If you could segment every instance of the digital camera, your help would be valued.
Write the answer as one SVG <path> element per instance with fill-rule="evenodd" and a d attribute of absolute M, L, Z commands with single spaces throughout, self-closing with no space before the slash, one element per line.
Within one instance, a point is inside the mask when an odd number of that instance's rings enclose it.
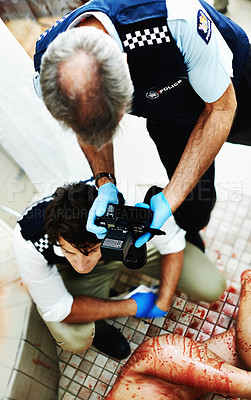
<path fill-rule="evenodd" d="M 153 212 L 151 209 L 121 205 L 112 204 L 108 204 L 106 211 L 104 215 L 96 218 L 96 225 L 104 227 L 107 229 L 107 233 L 101 244 L 101 251 L 102 257 L 106 260 L 115 260 L 122 261 L 127 268 L 134 269 L 138 269 L 144 266 L 147 260 L 147 255 L 146 244 L 137 249 L 135 246 L 135 241 L 142 235 L 147 232 L 154 234 L 166 234 L 159 230 L 151 229 L 150 226 L 153 216 Z"/>

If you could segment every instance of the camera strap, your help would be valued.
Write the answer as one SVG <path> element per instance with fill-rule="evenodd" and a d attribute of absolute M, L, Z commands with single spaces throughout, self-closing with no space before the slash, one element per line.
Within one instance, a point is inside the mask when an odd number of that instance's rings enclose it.
<path fill-rule="evenodd" d="M 161 235 L 166 235 L 166 232 L 163 231 L 159 229 L 152 228 L 148 227 L 150 228 L 147 228 L 147 232 L 149 232 L 152 236 L 151 238 L 156 235 L 160 236 Z"/>
<path fill-rule="evenodd" d="M 144 199 L 144 203 L 148 204 L 150 207 L 150 204 L 151 198 L 155 195 L 159 193 L 164 189 L 162 188 L 157 186 L 153 186 L 149 188 L 146 194 Z M 150 240 L 156 235 L 165 235 L 166 233 L 160 229 L 150 228 L 151 227 L 147 228 L 147 233 L 148 231 L 151 235 L 151 238 L 148 240 Z"/>

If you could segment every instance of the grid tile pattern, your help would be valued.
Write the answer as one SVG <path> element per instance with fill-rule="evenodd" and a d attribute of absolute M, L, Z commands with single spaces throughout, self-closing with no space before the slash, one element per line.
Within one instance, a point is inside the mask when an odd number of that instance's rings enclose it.
<path fill-rule="evenodd" d="M 249 197 L 235 199 L 230 193 L 227 201 L 218 201 L 212 215 L 209 225 L 201 233 L 206 246 L 206 252 L 208 256 L 224 274 L 227 280 L 227 288 L 221 298 L 215 303 L 195 302 L 186 295 L 176 291 L 168 316 L 150 320 L 133 317 L 122 317 L 107 321 L 121 330 L 130 343 L 132 352 L 147 338 L 168 332 L 182 335 L 201 342 L 213 335 L 220 334 L 234 325 L 238 311 L 240 288 L 240 274 L 251 265 L 251 203 Z M 114 383 L 121 369 L 127 360 L 118 361 L 107 357 L 92 347 L 82 354 L 72 355 L 58 348 L 61 376 L 58 400 L 103 400 Z M 147 276 L 135 272 L 129 271 L 117 277 L 115 288 L 120 292 L 126 291 L 133 286 L 137 286 L 142 283 L 149 286 L 153 286 L 158 282 Z M 215 400 L 224 399 L 223 396 L 208 394 L 202 400 Z"/>
<path fill-rule="evenodd" d="M 55 342 L 41 318 L 38 314 L 36 308 L 22 282 L 18 271 L 16 267 L 13 253 L 12 244 L 13 231 L 5 222 L 0 219 L 0 292 L 1 300 L 0 307 L 1 335 L 0 348 L 0 399 L 32 399 L 41 400 L 47 398 L 53 399 L 57 394 L 58 379 L 60 375 L 58 365 Z"/>

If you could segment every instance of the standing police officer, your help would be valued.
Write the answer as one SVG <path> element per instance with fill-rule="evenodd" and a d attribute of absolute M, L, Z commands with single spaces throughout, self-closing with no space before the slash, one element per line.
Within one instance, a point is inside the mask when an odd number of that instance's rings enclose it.
<path fill-rule="evenodd" d="M 101 238 L 105 232 L 94 224 L 96 216 L 104 213 L 108 202 L 117 202 L 117 189 L 114 175 L 111 139 L 118 124 L 124 113 L 130 109 L 131 114 L 147 118 L 147 128 L 157 147 L 161 159 L 171 180 L 163 190 L 153 195 L 150 204 L 154 214 L 152 228 L 159 228 L 173 213 L 178 224 L 187 231 L 187 239 L 204 249 L 198 231 L 207 225 L 216 197 L 214 185 L 214 159 L 225 141 L 250 145 L 251 113 L 250 45 L 247 35 L 237 24 L 215 10 L 203 0 L 152 0 L 127 2 L 123 0 L 92 0 L 62 18 L 38 39 L 34 58 L 36 71 L 35 84 L 38 88 L 40 79 L 43 99 L 51 114 L 76 132 L 79 142 L 93 170 L 99 190 L 99 195 L 90 212 L 87 228 Z M 137 240 L 137 246 L 141 246 L 150 236 L 145 235 Z M 127 63 L 121 53 L 126 53 Z M 238 112 L 234 121 L 237 106 Z"/>

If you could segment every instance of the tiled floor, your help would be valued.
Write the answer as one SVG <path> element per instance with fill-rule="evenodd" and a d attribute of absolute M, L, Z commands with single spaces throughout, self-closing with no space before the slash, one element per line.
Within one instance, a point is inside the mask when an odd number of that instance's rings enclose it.
<path fill-rule="evenodd" d="M 202 233 L 206 246 L 207 255 L 225 275 L 227 280 L 227 289 L 219 301 L 213 304 L 194 302 L 182 293 L 176 293 L 168 317 L 151 320 L 144 320 L 133 317 L 117 318 L 108 322 L 120 328 L 129 341 L 133 352 L 143 340 L 149 337 L 165 333 L 171 332 L 186 336 L 198 341 L 203 341 L 212 336 L 220 333 L 233 326 L 237 314 L 240 288 L 240 273 L 251 266 L 251 202 L 249 197 L 236 196 L 233 192 L 229 192 L 227 200 L 217 202 L 209 225 Z M 100 353 L 92 346 L 88 351 L 82 354 L 72 355 L 58 348 L 61 376 L 58 400 L 102 400 L 113 385 L 118 374 L 126 360 L 119 362 Z M 121 274 L 116 283 L 116 288 L 121 292 L 141 283 L 151 286 L 155 283 L 151 278 L 131 273 L 127 275 Z M 213 397 L 215 400 L 223 396 L 213 395 L 207 395 L 207 400 Z"/>
<path fill-rule="evenodd" d="M 0 378 L 0 400 L 20 399 L 24 400 L 36 398 L 36 400 L 55 399 L 57 392 L 57 386 L 59 375 L 58 363 L 54 339 L 50 335 L 46 326 L 42 321 L 35 308 L 28 293 L 23 284 L 16 266 L 12 249 L 12 241 L 13 231 L 7 224 L 0 219 Z"/>

